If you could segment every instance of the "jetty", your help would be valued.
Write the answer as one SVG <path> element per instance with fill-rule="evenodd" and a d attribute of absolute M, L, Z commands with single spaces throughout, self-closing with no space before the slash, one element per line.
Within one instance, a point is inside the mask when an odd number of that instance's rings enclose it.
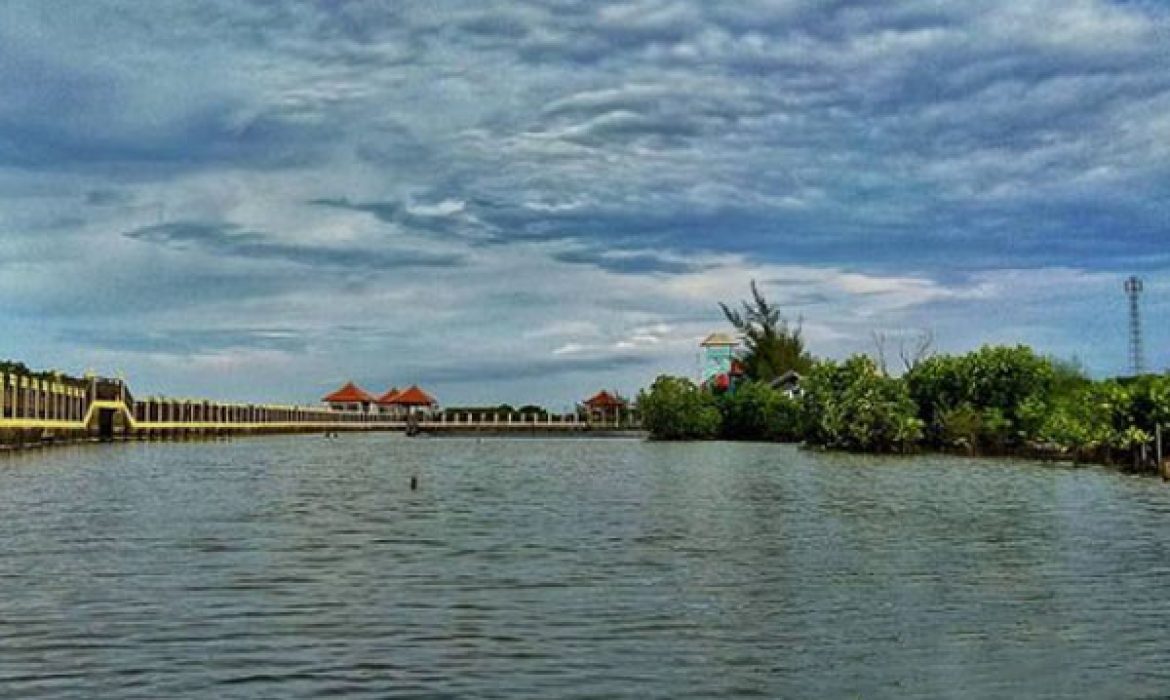
<path fill-rule="evenodd" d="M 95 441 L 138 440 L 179 440 L 254 434 L 379 431 L 400 431 L 410 435 L 616 435 L 638 435 L 642 429 L 634 414 L 597 416 L 592 414 L 511 414 L 438 411 L 430 412 L 386 413 L 338 409 L 326 406 L 237 403 L 158 397 L 136 399 L 123 379 L 99 377 L 77 378 L 54 374 L 0 371 L 0 449 L 7 449 Z"/>

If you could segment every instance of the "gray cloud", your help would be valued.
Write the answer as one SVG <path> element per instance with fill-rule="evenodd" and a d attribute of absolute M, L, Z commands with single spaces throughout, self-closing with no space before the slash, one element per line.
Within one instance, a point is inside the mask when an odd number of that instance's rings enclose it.
<path fill-rule="evenodd" d="M 693 272 L 703 269 L 703 265 L 676 259 L 672 259 L 650 253 L 615 253 L 599 250 L 579 249 L 552 254 L 553 259 L 566 263 L 591 265 L 606 271 L 621 274 L 639 274 L 652 273 L 679 274 Z"/>
<path fill-rule="evenodd" d="M 290 352 L 301 352 L 307 348 L 308 343 L 303 331 L 286 328 L 248 329 L 175 329 L 144 332 L 127 331 L 120 329 L 116 332 L 105 329 L 74 329 L 63 340 L 84 343 L 95 349 L 136 353 L 159 353 L 177 355 L 200 354 L 233 350 L 272 350 Z"/>
<path fill-rule="evenodd" d="M 276 241 L 269 235 L 241 230 L 234 224 L 206 222 L 173 222 L 140 228 L 123 234 L 127 238 L 181 249 L 196 248 L 218 254 L 251 259 L 283 261 L 305 266 L 378 271 L 392 270 L 410 267 L 455 267 L 462 264 L 462 257 L 454 254 L 430 253 L 414 250 L 372 250 L 282 243 Z"/>

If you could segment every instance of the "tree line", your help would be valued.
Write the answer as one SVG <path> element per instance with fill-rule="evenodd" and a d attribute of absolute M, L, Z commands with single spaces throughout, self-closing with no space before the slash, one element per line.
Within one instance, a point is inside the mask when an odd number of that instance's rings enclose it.
<path fill-rule="evenodd" d="M 748 339 L 740 356 L 746 377 L 730 391 L 718 394 L 685 378 L 662 375 L 637 397 L 645 428 L 657 439 L 716 439 L 800 442 L 817 447 L 869 453 L 906 453 L 933 449 L 975 455 L 1035 455 L 1119 465 L 1137 469 L 1149 468 L 1156 425 L 1170 422 L 1170 376 L 1156 375 L 1093 381 L 1077 365 L 1042 355 L 1027 346 L 986 346 L 962 355 L 920 353 L 897 378 L 886 371 L 884 363 L 860 353 L 842 361 L 812 358 L 805 349 L 798 324 L 788 324 L 752 283 L 752 300 L 739 312 L 721 304 L 727 318 Z M 802 373 L 799 391 L 792 393 L 772 387 L 771 381 L 791 369 Z"/>

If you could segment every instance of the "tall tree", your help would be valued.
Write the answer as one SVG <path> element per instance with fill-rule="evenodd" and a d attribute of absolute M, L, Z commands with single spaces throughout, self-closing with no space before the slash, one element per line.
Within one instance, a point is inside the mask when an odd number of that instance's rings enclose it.
<path fill-rule="evenodd" d="M 745 350 L 739 356 L 747 377 L 759 381 L 768 381 L 792 369 L 803 374 L 811 370 L 813 359 L 804 346 L 800 319 L 793 325 L 784 317 L 778 307 L 768 302 L 759 290 L 753 279 L 750 285 L 752 300 L 741 302 L 742 311 L 736 311 L 720 301 L 719 305 L 727 319 L 744 337 Z"/>

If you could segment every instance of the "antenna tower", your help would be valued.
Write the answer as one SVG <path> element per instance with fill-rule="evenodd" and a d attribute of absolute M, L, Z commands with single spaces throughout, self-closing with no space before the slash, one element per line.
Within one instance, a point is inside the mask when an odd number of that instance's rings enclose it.
<path fill-rule="evenodd" d="M 1143 282 L 1138 276 L 1130 276 L 1123 285 L 1129 300 L 1129 352 L 1131 368 L 1134 376 L 1139 376 L 1145 372 L 1140 313 L 1140 296 L 1143 291 Z"/>

